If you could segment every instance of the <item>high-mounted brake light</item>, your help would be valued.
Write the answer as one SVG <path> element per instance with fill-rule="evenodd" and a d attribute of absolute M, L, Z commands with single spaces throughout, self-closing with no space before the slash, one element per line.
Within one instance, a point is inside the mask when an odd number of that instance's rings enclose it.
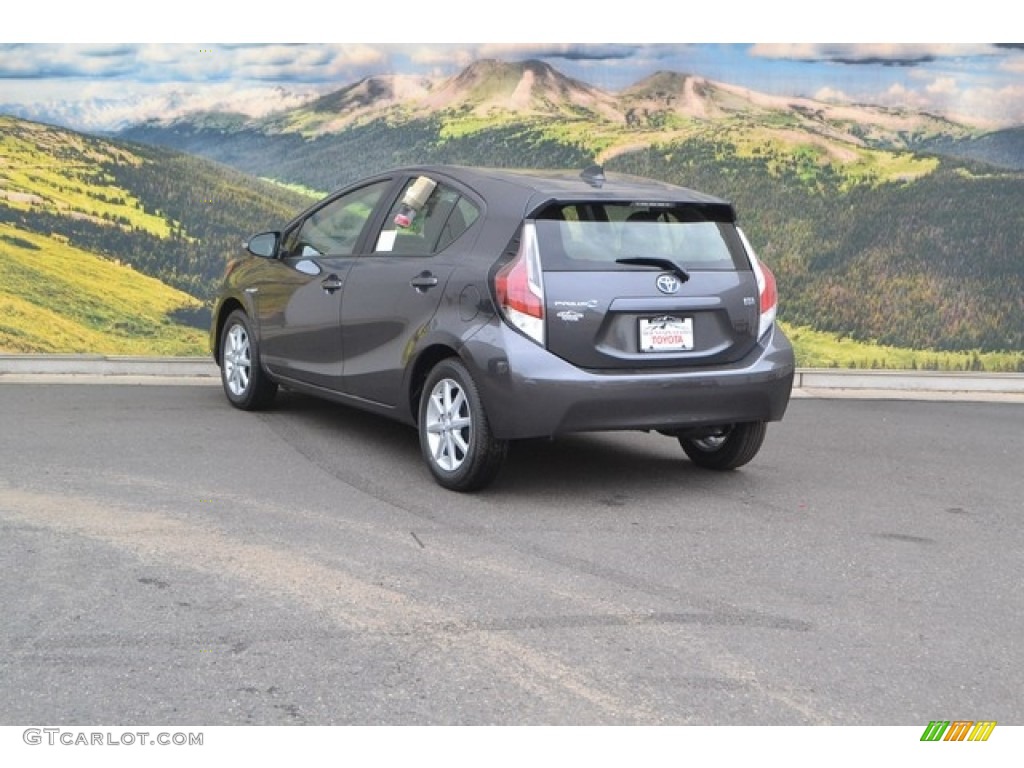
<path fill-rule="evenodd" d="M 515 257 L 498 271 L 495 277 L 495 290 L 500 310 L 509 323 L 542 346 L 545 342 L 544 290 L 539 251 L 535 228 L 532 222 L 525 222 L 519 248 Z"/>
<path fill-rule="evenodd" d="M 757 338 L 760 339 L 772 326 L 776 318 L 778 301 L 777 284 L 773 272 L 762 262 L 758 258 L 754 250 L 742 230 L 737 229 L 744 246 L 750 258 L 750 262 L 757 282 L 759 297 L 759 322 Z"/>

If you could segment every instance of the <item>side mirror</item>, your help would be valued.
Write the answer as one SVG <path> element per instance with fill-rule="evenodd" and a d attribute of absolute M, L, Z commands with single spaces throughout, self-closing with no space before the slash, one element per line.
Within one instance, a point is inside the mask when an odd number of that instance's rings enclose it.
<path fill-rule="evenodd" d="M 246 247 L 249 253 L 258 257 L 267 258 L 274 258 L 277 252 L 280 234 L 276 232 L 266 232 L 254 236 L 247 242 Z"/>

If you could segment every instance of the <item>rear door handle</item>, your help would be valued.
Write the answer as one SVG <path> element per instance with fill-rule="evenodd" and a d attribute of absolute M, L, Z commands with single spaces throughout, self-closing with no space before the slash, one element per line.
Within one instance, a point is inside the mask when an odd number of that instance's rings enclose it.
<path fill-rule="evenodd" d="M 410 280 L 410 284 L 418 291 L 423 292 L 434 286 L 438 285 L 438 278 L 433 276 L 430 272 L 426 271 Z"/>
<path fill-rule="evenodd" d="M 343 284 L 343 280 L 339 278 L 336 274 L 331 274 L 322 281 L 321 284 L 322 288 L 329 294 L 342 288 Z"/>

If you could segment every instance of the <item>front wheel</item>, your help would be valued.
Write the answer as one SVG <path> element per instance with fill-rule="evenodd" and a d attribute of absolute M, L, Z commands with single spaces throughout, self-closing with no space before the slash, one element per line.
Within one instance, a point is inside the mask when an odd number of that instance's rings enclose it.
<path fill-rule="evenodd" d="M 420 402 L 418 423 L 422 455 L 436 481 L 447 489 L 465 492 L 479 490 L 490 484 L 496 477 L 504 461 L 507 451 L 507 442 L 493 437 L 476 385 L 465 366 L 454 357 L 440 361 L 431 371 L 425 382 Z"/>
<path fill-rule="evenodd" d="M 256 410 L 268 407 L 277 393 L 277 384 L 269 379 L 260 364 L 258 344 L 252 333 L 248 317 L 242 310 L 235 310 L 229 315 L 222 330 L 220 351 L 221 377 L 225 394 L 232 405 L 244 410 Z"/>
<path fill-rule="evenodd" d="M 766 424 L 762 422 L 750 422 L 724 426 L 712 434 L 698 438 L 678 437 L 679 443 L 690 460 L 700 467 L 723 471 L 735 469 L 749 463 L 760 450 L 766 434 Z"/>

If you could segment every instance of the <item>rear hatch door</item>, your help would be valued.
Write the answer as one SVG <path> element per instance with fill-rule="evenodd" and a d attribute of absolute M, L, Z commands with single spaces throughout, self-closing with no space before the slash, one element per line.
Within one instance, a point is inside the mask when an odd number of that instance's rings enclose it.
<path fill-rule="evenodd" d="M 758 296 L 756 280 L 736 229 L 731 205 L 716 203 L 626 202 L 597 201 L 550 204 L 534 220 L 543 273 L 547 349 L 578 367 L 589 369 L 657 369 L 723 365 L 743 358 L 755 344 L 758 324 Z"/>

